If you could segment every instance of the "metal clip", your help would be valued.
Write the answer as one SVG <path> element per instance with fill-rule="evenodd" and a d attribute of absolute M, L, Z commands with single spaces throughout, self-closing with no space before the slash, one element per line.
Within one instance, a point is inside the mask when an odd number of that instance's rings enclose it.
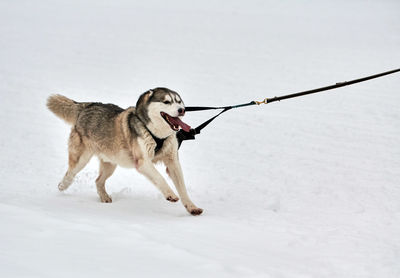
<path fill-rule="evenodd" d="M 253 101 L 258 105 L 263 104 L 267 104 L 268 100 L 268 98 L 263 99 L 265 100 L 259 101 Z"/>

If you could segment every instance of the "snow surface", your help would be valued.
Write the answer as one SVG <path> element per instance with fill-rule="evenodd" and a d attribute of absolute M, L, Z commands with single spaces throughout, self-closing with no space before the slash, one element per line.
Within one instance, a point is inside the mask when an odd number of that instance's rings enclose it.
<path fill-rule="evenodd" d="M 166 86 L 180 92 L 187 105 L 222 105 L 237 104 L 326 85 L 400 67 L 400 0 L 281 1 L 127 1 L 37 1 L 0 1 L 0 222 L 0 277 L 366 277 L 400 277 L 400 74 L 320 94 L 257 107 L 243 108 L 223 114 L 194 141 L 184 141 L 180 154 L 188 190 L 194 202 L 206 211 L 199 217 L 190 216 L 180 203 L 167 203 L 152 185 L 135 171 L 119 168 L 106 184 L 114 202 L 110 204 L 99 203 L 94 184 L 98 168 L 96 158 L 80 173 L 68 192 L 58 193 L 57 185 L 67 168 L 67 141 L 69 128 L 45 108 L 47 95 L 60 93 L 79 101 L 101 101 L 126 107 L 134 105 L 139 94 L 155 86 Z M 186 121 L 194 127 L 214 113 L 194 112 L 186 115 Z"/>

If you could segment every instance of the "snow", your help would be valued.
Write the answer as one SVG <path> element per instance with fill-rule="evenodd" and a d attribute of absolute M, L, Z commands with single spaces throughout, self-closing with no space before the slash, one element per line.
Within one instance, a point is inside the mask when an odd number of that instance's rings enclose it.
<path fill-rule="evenodd" d="M 94 183 L 98 166 L 95 158 L 78 176 L 74 184 L 63 194 L 56 188 L 67 167 L 67 139 L 70 128 L 45 108 L 47 95 L 60 93 L 79 101 L 99 101 L 127 107 L 134 105 L 139 94 L 152 87 L 165 86 L 180 92 L 187 105 L 223 105 L 236 104 L 323 86 L 397 68 L 400 60 L 400 1 L 316 1 L 177 1 L 65 1 L 21 1 L 0 1 L 0 221 L 0 277 L 206 277 L 400 277 L 400 113 L 399 74 L 324 93 L 267 105 L 242 108 L 223 114 L 201 133 L 196 140 L 183 142 L 180 157 L 189 193 L 195 203 L 206 211 L 199 217 L 190 216 L 180 203 L 167 203 L 149 182 L 135 171 L 119 168 L 106 184 L 114 203 L 104 204 L 99 202 Z M 211 116 L 213 112 L 188 112 L 185 121 L 194 127 Z"/>

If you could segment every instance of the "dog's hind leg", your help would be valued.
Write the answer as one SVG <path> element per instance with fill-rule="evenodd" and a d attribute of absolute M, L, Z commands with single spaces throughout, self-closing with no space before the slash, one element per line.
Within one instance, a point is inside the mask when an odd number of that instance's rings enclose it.
<path fill-rule="evenodd" d="M 58 187 L 60 191 L 66 190 L 71 184 L 75 176 L 79 172 L 84 168 L 91 158 L 93 154 L 83 143 L 79 134 L 73 129 L 71 132 L 69 140 L 69 149 L 68 147 L 69 155 L 69 167 L 63 179 L 59 184 Z"/>
<path fill-rule="evenodd" d="M 111 203 L 112 201 L 111 197 L 108 195 L 105 189 L 105 181 L 112 175 L 115 170 L 117 165 L 100 160 L 100 172 L 98 177 L 96 180 L 97 191 L 99 195 L 101 202 L 106 203 Z"/>

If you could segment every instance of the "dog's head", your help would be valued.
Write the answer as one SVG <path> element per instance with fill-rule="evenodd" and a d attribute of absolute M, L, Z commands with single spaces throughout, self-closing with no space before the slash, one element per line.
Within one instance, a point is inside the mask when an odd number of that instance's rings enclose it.
<path fill-rule="evenodd" d="M 181 128 L 186 131 L 190 131 L 190 126 L 184 123 L 181 119 L 185 113 L 185 107 L 183 101 L 178 93 L 166 88 L 156 88 L 143 93 L 138 100 L 136 106 L 137 115 L 151 132 L 156 136 L 160 138 L 165 138 L 177 131 Z"/>

